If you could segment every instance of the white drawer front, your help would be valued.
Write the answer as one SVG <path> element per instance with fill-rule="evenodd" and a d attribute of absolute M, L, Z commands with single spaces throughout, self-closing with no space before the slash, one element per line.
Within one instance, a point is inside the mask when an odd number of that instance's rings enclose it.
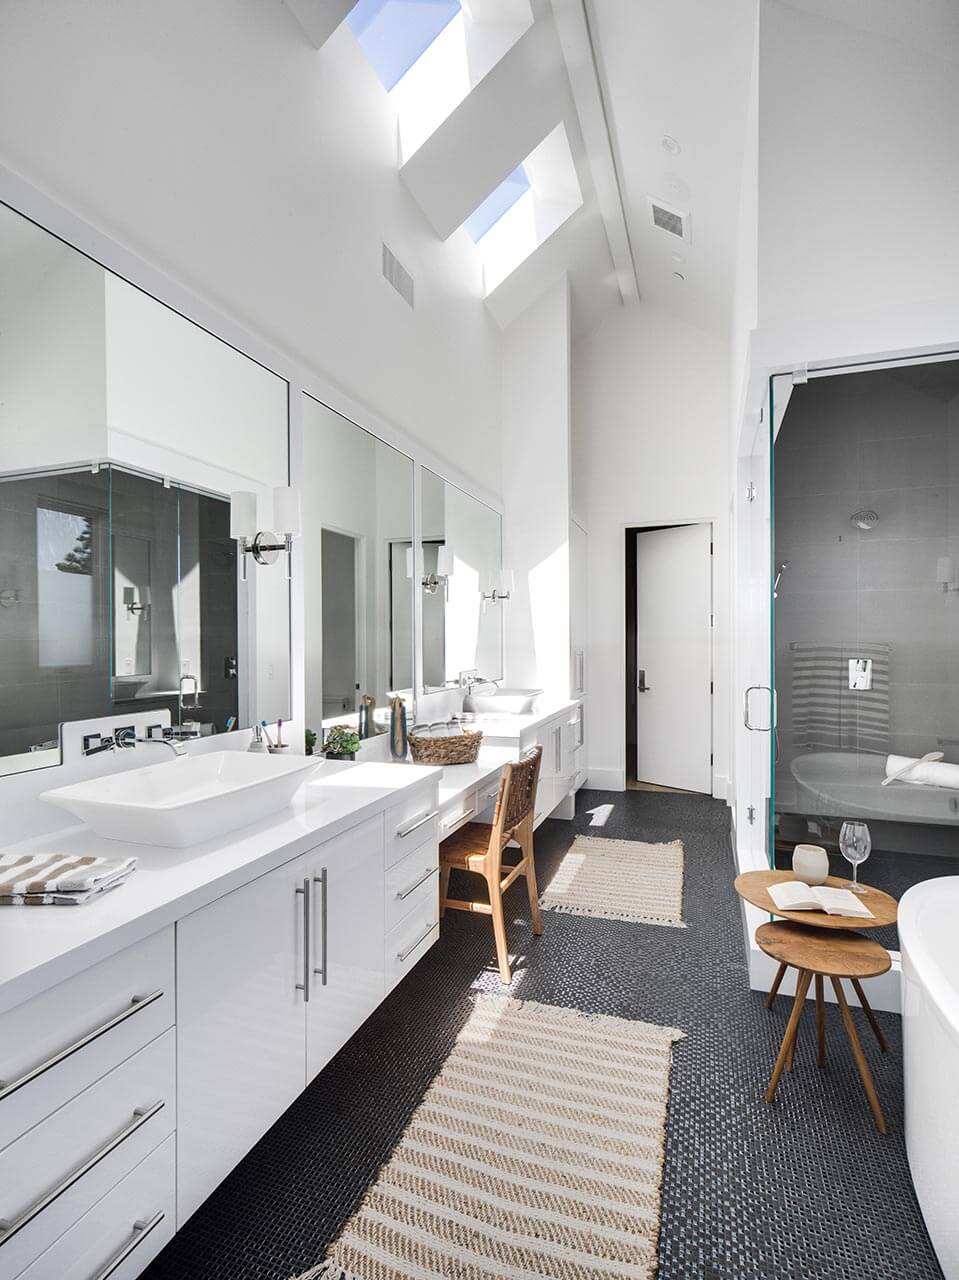
<path fill-rule="evenodd" d="M 431 840 L 437 840 L 439 814 L 434 787 L 417 787 L 414 793 L 399 804 L 392 807 L 386 814 L 386 868 L 390 867 L 412 850 Z"/>
<path fill-rule="evenodd" d="M 439 839 L 442 840 L 460 827 L 477 818 L 480 807 L 476 790 L 471 790 L 447 803 L 441 810 L 439 820 Z"/>
<path fill-rule="evenodd" d="M 8 1225 L 0 1231 L 0 1280 L 11 1280 L 134 1168 L 175 1129 L 175 1032 L 172 1028 L 0 1152 L 0 1220 Z"/>
<path fill-rule="evenodd" d="M 424 899 L 418 900 L 416 909 L 387 935 L 385 956 L 386 986 L 387 993 L 410 971 L 439 937 L 438 885 L 435 878 L 416 892 L 418 896 L 428 889 Z"/>
<path fill-rule="evenodd" d="M 175 1229 L 175 1137 L 171 1135 L 29 1266 L 19 1280 L 134 1280 L 172 1237 Z"/>
<path fill-rule="evenodd" d="M 174 936 L 172 926 L 82 972 L 0 1016 L 0 1150 L 153 1039 L 174 1024 Z"/>
<path fill-rule="evenodd" d="M 388 870 L 386 880 L 386 931 L 390 931 L 415 910 L 432 901 L 437 900 L 438 890 L 439 851 L 435 841 L 431 841 L 413 852 Z"/>

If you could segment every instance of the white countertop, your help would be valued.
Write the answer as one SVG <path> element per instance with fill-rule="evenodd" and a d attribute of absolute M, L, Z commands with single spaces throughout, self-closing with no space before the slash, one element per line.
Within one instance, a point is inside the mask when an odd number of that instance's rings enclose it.
<path fill-rule="evenodd" d="M 510 747 L 481 745 L 478 759 L 475 763 L 443 767 L 443 776 L 439 786 L 439 803 L 441 808 L 447 804 L 457 800 L 465 793 L 475 787 L 499 777 L 504 765 L 517 759 L 516 751 Z"/>
<path fill-rule="evenodd" d="M 527 714 L 506 714 L 498 715 L 487 713 L 475 716 L 472 721 L 465 723 L 465 727 L 479 729 L 483 731 L 485 737 L 499 741 L 519 741 L 527 731 L 533 730 L 562 713 L 573 710 L 578 704 L 577 700 L 556 701 L 558 702 L 543 701 L 534 712 Z"/>
<path fill-rule="evenodd" d="M 75 826 L 3 849 L 4 853 L 58 850 L 67 853 L 116 857 L 137 856 L 137 869 L 123 886 L 83 906 L 0 907 L 0 1013 L 64 979 L 185 916 L 217 898 L 389 808 L 411 787 L 443 783 L 441 769 L 407 764 L 321 762 L 323 777 L 308 775 L 289 807 L 260 822 L 186 849 L 168 849 L 100 839 L 87 826 Z"/>

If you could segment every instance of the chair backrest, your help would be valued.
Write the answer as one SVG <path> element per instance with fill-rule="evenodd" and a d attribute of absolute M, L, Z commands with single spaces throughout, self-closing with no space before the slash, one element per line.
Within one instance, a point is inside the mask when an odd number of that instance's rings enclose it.
<path fill-rule="evenodd" d="M 507 764 L 502 772 L 493 825 L 493 840 L 501 849 L 518 826 L 534 812 L 537 786 L 543 752 L 542 745 L 537 745 L 529 750 L 520 761 Z"/>

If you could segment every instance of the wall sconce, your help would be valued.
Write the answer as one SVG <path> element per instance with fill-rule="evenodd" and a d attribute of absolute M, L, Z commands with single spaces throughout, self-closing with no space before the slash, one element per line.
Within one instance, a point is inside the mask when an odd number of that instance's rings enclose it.
<path fill-rule="evenodd" d="M 952 591 L 959 592 L 959 586 L 954 585 L 954 567 L 952 557 L 948 556 L 941 556 L 937 558 L 936 579 L 943 593 Z"/>
<path fill-rule="evenodd" d="M 437 550 L 437 570 L 428 574 L 423 577 L 421 586 L 426 593 L 433 595 L 441 585 L 448 594 L 449 579 L 453 573 L 453 557 L 451 549 L 442 543 Z"/>
<path fill-rule="evenodd" d="M 515 588 L 515 576 L 513 570 L 503 569 L 497 574 L 491 575 L 490 581 L 491 585 L 489 591 L 483 593 L 482 598 L 493 603 L 509 600 Z"/>
<path fill-rule="evenodd" d="M 299 490 L 291 486 L 281 486 L 273 490 L 274 508 L 273 525 L 280 532 L 257 530 L 257 503 L 256 494 L 246 491 L 231 492 L 230 535 L 237 542 L 241 560 L 241 581 L 247 581 L 247 556 L 251 554 L 258 565 L 273 565 L 281 552 L 286 552 L 286 579 L 291 579 L 292 539 L 301 532 L 301 506 Z"/>
<path fill-rule="evenodd" d="M 125 608 L 131 617 L 149 610 L 149 601 L 141 602 L 137 599 L 137 591 L 135 587 L 131 586 L 125 586 L 122 592 L 122 601 Z"/>

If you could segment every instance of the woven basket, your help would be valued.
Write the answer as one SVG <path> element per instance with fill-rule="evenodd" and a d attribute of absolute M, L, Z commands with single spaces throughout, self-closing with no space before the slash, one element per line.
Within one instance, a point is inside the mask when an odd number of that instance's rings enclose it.
<path fill-rule="evenodd" d="M 477 760 L 483 736 L 482 731 L 465 731 L 460 735 L 441 737 L 409 734 L 409 744 L 412 758 L 415 763 L 443 766 L 473 763 Z"/>

